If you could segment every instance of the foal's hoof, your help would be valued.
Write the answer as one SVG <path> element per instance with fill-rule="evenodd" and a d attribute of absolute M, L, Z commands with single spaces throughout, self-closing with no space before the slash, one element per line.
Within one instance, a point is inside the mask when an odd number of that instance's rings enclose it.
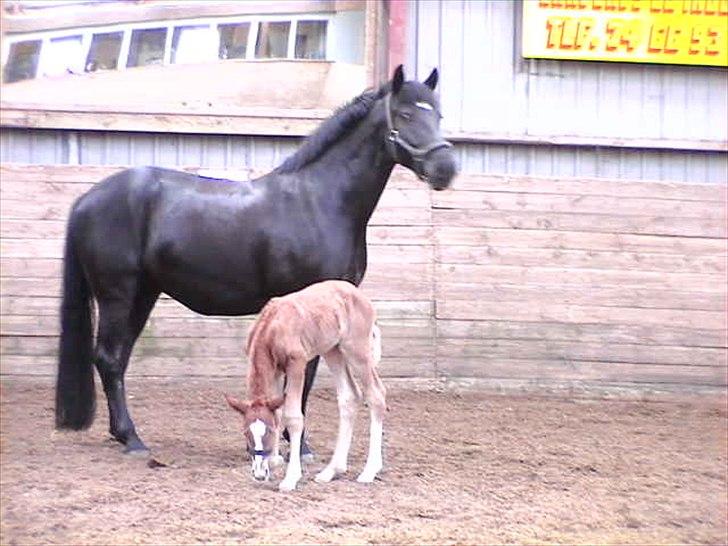
<path fill-rule="evenodd" d="M 314 453 L 309 446 L 307 442 L 303 441 L 301 447 L 301 461 L 306 463 L 310 463 L 314 462 L 315 458 L 315 454 Z"/>

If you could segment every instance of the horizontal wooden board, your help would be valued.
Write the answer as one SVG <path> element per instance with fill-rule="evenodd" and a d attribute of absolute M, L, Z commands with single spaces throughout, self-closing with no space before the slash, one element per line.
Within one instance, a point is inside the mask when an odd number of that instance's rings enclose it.
<path fill-rule="evenodd" d="M 551 249 L 630 252 L 667 254 L 725 256 L 728 251 L 728 242 L 723 238 L 689 237 L 645 235 L 617 233 L 601 233 L 573 231 L 525 230 L 497 228 L 439 225 L 432 230 L 436 246 L 490 246 L 510 248 L 541 249 Z"/>
<path fill-rule="evenodd" d="M 255 317 L 166 317 L 152 316 L 146 323 L 142 336 L 152 338 L 245 338 Z M 56 314 L 50 315 L 39 315 L 3 315 L 0 321 L 0 336 L 14 336 L 39 337 L 58 336 L 60 329 L 59 318 Z M 430 319 L 381 319 L 377 320 L 382 332 L 382 336 L 385 344 L 392 338 L 418 338 L 433 340 L 435 335 L 434 322 Z"/>
<path fill-rule="evenodd" d="M 722 348 L 728 346 L 725 329 L 717 329 L 676 327 L 672 325 L 571 323 L 542 321 L 464 320 L 441 319 L 436 322 L 438 339 L 467 338 L 518 340 L 539 340 L 569 341 L 575 346 L 581 343 L 664 345 L 672 346 Z"/>
<path fill-rule="evenodd" d="M 520 193 L 545 193 L 583 196 L 619 196 L 627 198 L 654 198 L 725 203 L 728 195 L 727 187 L 721 185 L 671 182 L 667 181 L 631 181 L 616 179 L 555 178 L 520 176 L 499 176 L 469 174 L 458 176 L 453 185 L 454 189 L 461 191 L 511 192 Z"/>
<path fill-rule="evenodd" d="M 723 312 L 691 310 L 653 309 L 641 309 L 629 307 L 605 307 L 590 305 L 574 305 L 531 302 L 494 302 L 471 300 L 437 300 L 436 305 L 436 319 L 527 321 L 561 322 L 579 324 L 623 324 L 668 325 L 693 329 L 701 328 L 712 329 L 726 329 L 728 318 Z"/>
<path fill-rule="evenodd" d="M 726 202 L 670 200 L 662 199 L 658 196 L 644 197 L 628 197 L 615 194 L 607 196 L 603 195 L 564 195 L 548 193 L 511 193 L 480 191 L 459 190 L 432 193 L 432 204 L 435 209 L 459 209 L 479 211 L 560 212 L 564 213 L 630 216 L 644 216 L 646 211 L 653 215 L 666 216 L 673 218 L 702 218 L 707 217 L 720 218 L 726 215 Z"/>
<path fill-rule="evenodd" d="M 679 309 L 727 312 L 726 292 L 693 292 L 678 290 L 668 290 L 657 288 L 642 288 L 626 286 L 584 286 L 564 284 L 556 285 L 493 283 L 494 284 L 454 283 L 441 281 L 437 283 L 435 294 L 438 300 L 470 300 L 475 296 L 481 300 L 491 302 L 538 302 L 542 304 L 591 305 L 606 307 L 631 307 L 645 309 Z"/>
<path fill-rule="evenodd" d="M 528 267 L 462 264 L 435 264 L 435 275 L 439 283 L 466 283 L 492 285 L 497 283 L 516 284 L 528 284 L 558 286 L 578 286 L 587 289 L 592 286 L 613 286 L 620 287 L 653 288 L 667 290 L 679 290 L 723 294 L 726 290 L 726 275 L 718 273 L 706 273 L 678 272 L 667 274 L 662 272 L 610 269 L 574 269 L 555 267 Z M 477 293 L 472 294 L 477 297 Z"/>
<path fill-rule="evenodd" d="M 582 341 L 578 344 L 568 341 L 544 340 L 518 340 L 475 338 L 440 338 L 437 344 L 437 357 L 469 359 L 481 357 L 526 360 L 574 360 L 581 361 L 659 364 L 671 364 L 691 366 L 728 366 L 728 348 L 705 348 L 670 346 L 589 342 Z"/>
<path fill-rule="evenodd" d="M 435 261 L 445 264 L 451 263 L 460 264 L 497 265 L 532 267 L 544 266 L 568 268 L 636 270 L 670 272 L 727 273 L 727 255 L 658 254 L 635 252 L 587 250 L 523 248 L 504 247 L 489 245 L 474 246 L 466 245 L 438 245 L 435 252 Z"/>
<path fill-rule="evenodd" d="M 501 211 L 483 211 L 444 209 L 434 209 L 431 213 L 435 227 L 442 226 L 476 227 L 540 230 L 572 231 L 658 235 L 725 238 L 727 231 L 724 219 L 720 217 L 690 218 L 672 218 L 653 214 L 647 209 L 642 216 L 631 216 L 615 214 L 581 214 L 557 212 Z"/>
<path fill-rule="evenodd" d="M 524 360 L 485 356 L 469 359 L 458 358 L 450 359 L 437 359 L 437 374 L 442 377 L 459 377 L 521 379 L 539 383 L 557 380 L 567 382 L 602 383 L 622 384 L 637 383 L 726 386 L 726 368 L 721 366 L 698 366 L 658 365 L 641 363 L 593 362 L 574 360 Z"/>
<path fill-rule="evenodd" d="M 238 337 L 190 338 L 151 337 L 143 334 L 135 345 L 134 357 L 145 357 L 164 356 L 181 358 L 188 357 L 199 359 L 211 357 L 243 359 L 246 336 L 244 331 Z M 0 338 L 0 354 L 3 358 L 7 355 L 48 356 L 56 356 L 58 348 L 58 336 L 10 336 Z M 394 357 L 410 357 L 414 359 L 432 359 L 434 355 L 434 343 L 432 338 L 398 337 L 389 337 L 382 340 L 383 354 Z"/>
<path fill-rule="evenodd" d="M 127 378 L 143 377 L 193 377 L 197 376 L 212 377 L 240 377 L 242 386 L 247 372 L 247 366 L 244 360 L 227 358 L 209 357 L 202 359 L 187 357 L 182 358 L 161 356 L 142 358 L 133 356 L 126 375 Z M 391 357 L 384 355 L 379 366 L 379 373 L 384 378 L 436 378 L 434 359 L 415 359 L 407 357 Z M 0 375 L 56 376 L 57 364 L 54 357 L 7 355 L 0 360 Z M 329 377 L 330 373 L 325 365 L 320 365 L 318 373 L 319 379 Z"/>

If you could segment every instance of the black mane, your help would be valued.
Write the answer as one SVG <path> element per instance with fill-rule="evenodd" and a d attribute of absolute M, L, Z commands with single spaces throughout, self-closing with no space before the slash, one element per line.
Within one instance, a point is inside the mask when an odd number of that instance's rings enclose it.
<path fill-rule="evenodd" d="M 366 91 L 338 109 L 311 134 L 306 138 L 297 151 L 272 172 L 281 174 L 292 173 L 304 167 L 320 156 L 332 143 L 336 141 L 369 113 L 377 100 L 383 97 L 389 90 L 390 85 L 386 84 L 376 91 L 370 90 Z"/>

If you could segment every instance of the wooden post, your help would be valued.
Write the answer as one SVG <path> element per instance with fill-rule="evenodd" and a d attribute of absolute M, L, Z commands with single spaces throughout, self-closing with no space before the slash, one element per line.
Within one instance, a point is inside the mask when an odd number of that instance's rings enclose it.
<path fill-rule="evenodd" d="M 389 0 L 388 41 L 388 61 L 387 74 L 389 78 L 397 66 L 405 63 L 405 58 L 407 41 L 406 41 L 408 6 L 409 0 Z"/>

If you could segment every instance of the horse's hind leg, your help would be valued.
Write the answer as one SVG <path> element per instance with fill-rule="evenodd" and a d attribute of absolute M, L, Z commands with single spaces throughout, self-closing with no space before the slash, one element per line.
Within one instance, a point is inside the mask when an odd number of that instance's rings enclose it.
<path fill-rule="evenodd" d="M 115 298 L 104 298 L 98 300 L 99 314 L 99 322 L 96 353 L 96 366 L 102 381 L 109 408 L 110 432 L 114 438 L 126 446 L 125 452 L 148 451 L 146 447 L 137 434 L 134 424 L 129 414 L 126 401 L 124 377 L 134 343 L 141 332 L 157 297 L 155 292 L 143 292 L 126 297 L 117 293 Z"/>
<path fill-rule="evenodd" d="M 350 382 L 350 377 L 345 367 L 347 365 L 338 349 L 334 349 L 325 355 L 325 360 L 332 373 L 337 393 L 337 401 L 339 413 L 339 425 L 336 444 L 331 460 L 328 465 L 315 476 L 316 482 L 329 482 L 337 475 L 346 472 L 349 451 L 353 433 L 353 421 L 356 410 L 357 399 L 354 387 Z"/>
<path fill-rule="evenodd" d="M 382 455 L 383 419 L 386 412 L 386 390 L 377 372 L 378 359 L 381 354 L 381 348 L 372 344 L 379 344 L 378 333 L 374 340 L 369 336 L 360 336 L 345 348 L 344 353 L 349 362 L 356 366 L 363 384 L 363 390 L 370 409 L 370 440 L 367 460 L 364 468 L 356 480 L 362 483 L 372 482 L 383 466 Z"/>

